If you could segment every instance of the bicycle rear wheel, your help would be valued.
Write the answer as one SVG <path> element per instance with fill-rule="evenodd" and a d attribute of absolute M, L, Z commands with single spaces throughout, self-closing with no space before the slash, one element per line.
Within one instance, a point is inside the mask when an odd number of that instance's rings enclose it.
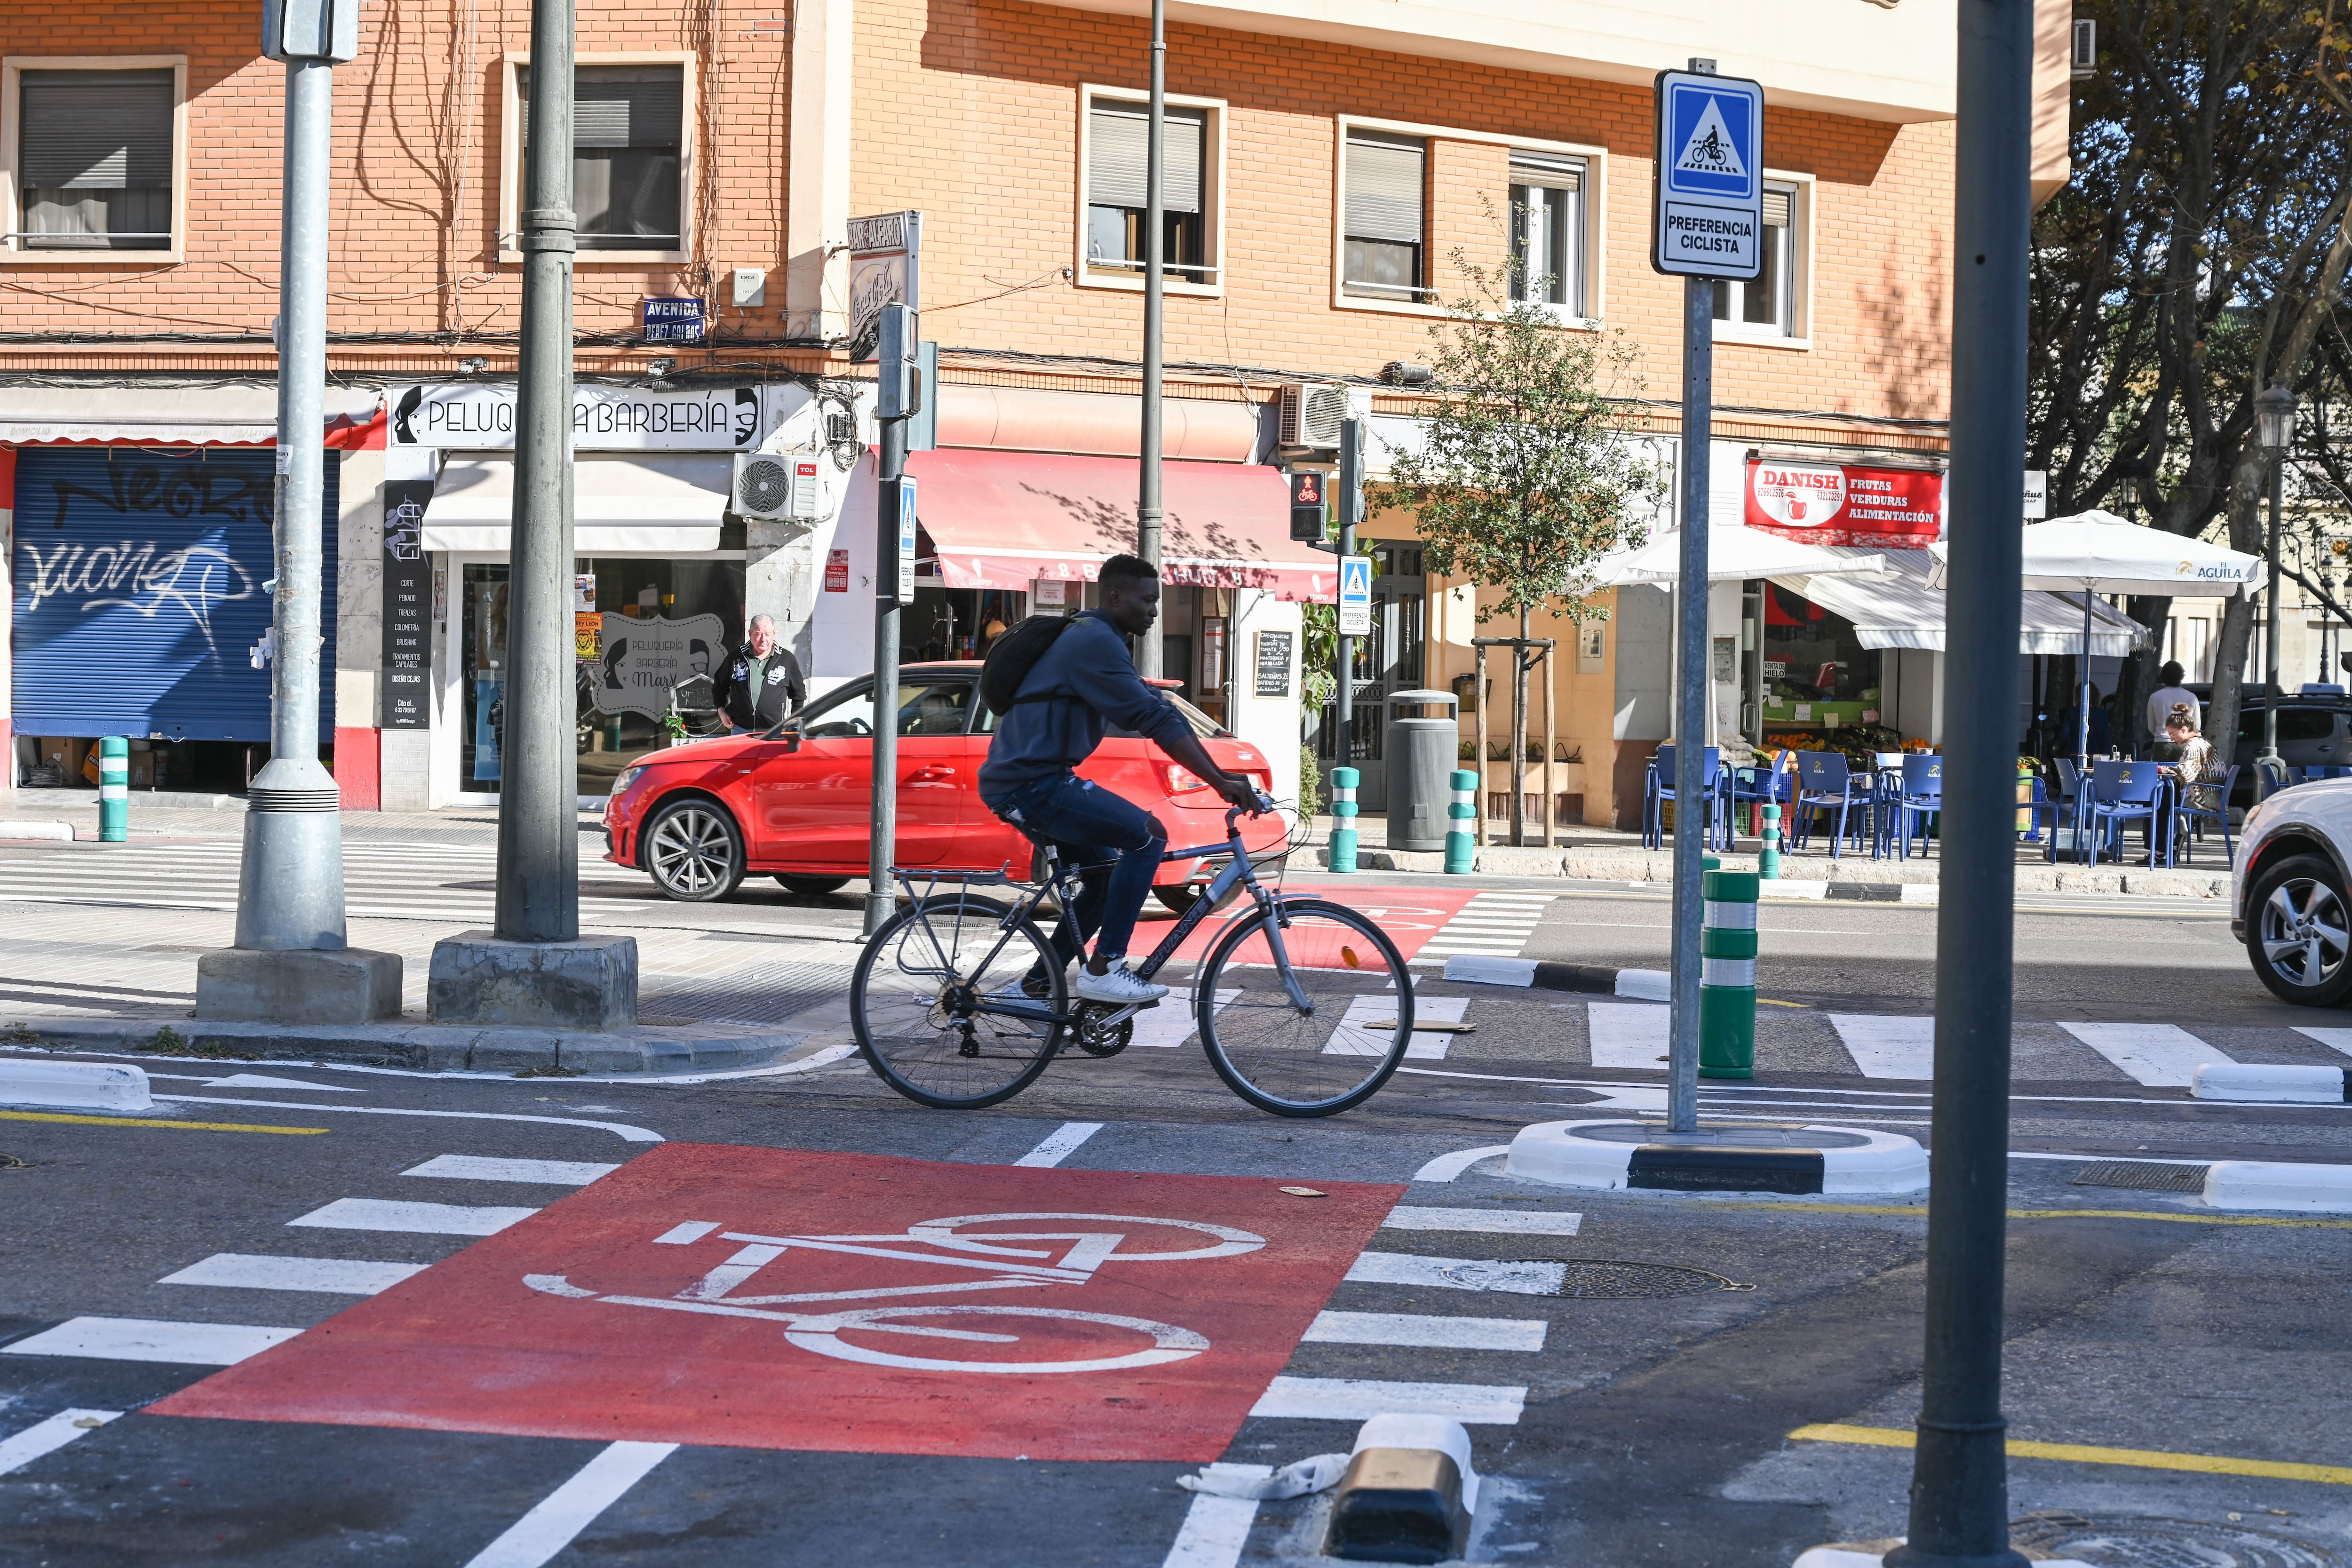
<path fill-rule="evenodd" d="M 950 895 L 919 901 L 898 913 L 867 942 L 852 976 L 850 1014 L 855 1038 L 870 1066 L 895 1091 L 925 1106 L 963 1110 L 996 1104 L 1021 1091 L 1043 1071 L 1060 1043 L 1060 1026 L 986 1011 L 990 997 L 1045 1005 L 1057 1017 L 1066 1013 L 1066 978 L 1043 932 L 1030 921 L 1003 932 L 1007 906 L 971 895 Z M 1042 994 L 1030 995 L 1022 987 L 1034 967 L 1044 970 Z"/>
<path fill-rule="evenodd" d="M 1402 1060 L 1412 1033 L 1412 978 L 1395 946 L 1369 917 L 1344 905 L 1320 900 L 1291 899 L 1279 901 L 1279 938 L 1297 995 L 1277 967 L 1264 910 L 1243 918 L 1221 936 L 1202 965 L 1194 993 L 1198 1026 L 1209 1060 L 1230 1089 L 1252 1104 L 1278 1115 L 1301 1117 L 1331 1115 L 1359 1105 L 1384 1084 Z"/>

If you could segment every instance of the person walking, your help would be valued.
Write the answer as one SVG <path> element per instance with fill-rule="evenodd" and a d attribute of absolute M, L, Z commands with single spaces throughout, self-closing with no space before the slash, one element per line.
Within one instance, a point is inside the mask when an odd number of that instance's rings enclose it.
<path fill-rule="evenodd" d="M 2186 705 L 2191 719 L 2191 731 L 2195 734 L 2201 727 L 2201 705 L 2194 693 L 2182 685 L 2183 667 L 2177 661 L 2166 661 L 2157 672 L 2164 684 L 2146 699 L 2145 712 L 2147 731 L 2151 737 L 2165 737 L 2170 717 L 2176 706 Z"/>
<path fill-rule="evenodd" d="M 756 732 L 771 729 L 802 706 L 806 696 L 803 673 L 793 654 L 776 642 L 773 617 L 762 613 L 751 619 L 744 645 L 731 652 L 712 678 L 713 700 L 723 712 L 732 733 Z"/>

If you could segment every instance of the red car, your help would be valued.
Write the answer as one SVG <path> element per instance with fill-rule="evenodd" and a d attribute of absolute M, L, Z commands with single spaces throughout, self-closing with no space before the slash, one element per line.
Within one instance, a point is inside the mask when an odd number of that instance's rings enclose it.
<path fill-rule="evenodd" d="M 617 774 L 604 814 L 608 860 L 646 871 L 670 899 L 700 902 L 729 897 L 747 873 L 772 874 L 790 891 L 828 893 L 867 873 L 873 722 L 871 676 L 838 687 L 769 733 L 708 739 L 651 753 Z M 982 804 L 975 783 L 995 721 L 977 698 L 978 661 L 905 665 L 900 673 L 897 864 L 1025 873 L 1033 853 L 1028 842 Z M 1114 730 L 1078 773 L 1153 812 L 1180 846 L 1222 839 L 1225 803 L 1202 781 L 1139 737 Z M 1272 793 L 1271 766 L 1258 748 L 1226 735 L 1213 721 L 1170 693 L 1218 763 Z M 1156 877 L 1155 895 L 1171 909 L 1187 909 L 1213 867 L 1198 860 L 1168 863 Z M 1280 851 L 1285 824 L 1270 816 L 1244 819 L 1244 843 L 1254 855 Z"/>

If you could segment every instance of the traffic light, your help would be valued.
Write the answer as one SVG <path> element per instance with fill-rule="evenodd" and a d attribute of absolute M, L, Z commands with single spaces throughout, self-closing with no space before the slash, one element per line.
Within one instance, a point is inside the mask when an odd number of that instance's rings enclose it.
<path fill-rule="evenodd" d="M 1295 541 L 1321 543 L 1327 532 L 1328 476 L 1320 470 L 1301 468 L 1290 474 L 1290 536 Z"/>

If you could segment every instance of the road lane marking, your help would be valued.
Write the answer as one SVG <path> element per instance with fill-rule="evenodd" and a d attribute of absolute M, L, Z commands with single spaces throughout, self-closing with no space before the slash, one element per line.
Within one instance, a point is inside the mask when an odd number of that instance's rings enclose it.
<path fill-rule="evenodd" d="M 232 1365 L 302 1332 L 300 1329 L 91 1316 L 76 1318 L 0 1349 L 0 1353 L 215 1366 Z"/>
<path fill-rule="evenodd" d="M 1924 1080 L 1933 1079 L 1934 1016 L 1830 1014 L 1829 1020 L 1862 1075 L 1866 1078 Z"/>
<path fill-rule="evenodd" d="M 190 1285 L 372 1296 L 425 1270 L 427 1265 L 383 1261 L 223 1253 L 211 1256 L 157 1281 L 166 1285 Z"/>
<path fill-rule="evenodd" d="M 583 1186 L 620 1168 L 615 1163 L 441 1154 L 401 1173 L 409 1176 Z"/>
<path fill-rule="evenodd" d="M 1325 1310 L 1319 1313 L 1304 1336 L 1305 1342 L 1311 1342 L 1534 1352 L 1542 1350 L 1549 1324 L 1545 1321 Z"/>
<path fill-rule="evenodd" d="M 1668 1052 L 1668 1016 L 1671 1009 L 1665 1005 L 1641 1003 L 1595 1002 L 1587 1005 L 1591 1065 L 1595 1067 L 1654 1069 L 1665 1061 Z"/>
<path fill-rule="evenodd" d="M 2058 1026 L 2143 1085 L 2153 1087 L 2189 1087 L 2193 1083 L 2196 1068 L 2203 1063 L 2231 1061 L 2229 1055 L 2176 1026 L 2166 1024 L 2061 1022 Z"/>
<path fill-rule="evenodd" d="M 2294 1026 L 2294 1031 L 2330 1049 L 2352 1057 L 2352 1028 L 2324 1026 Z"/>
<path fill-rule="evenodd" d="M 627 1142 L 655 1143 L 664 1142 L 663 1136 L 648 1129 L 629 1124 L 577 1118 L 527 1114 L 439 1110 L 424 1109 L 331 1105 L 194 1095 L 155 1094 L 153 1100 L 196 1104 L 209 1103 L 297 1110 L 311 1114 L 332 1113 L 509 1121 L 592 1128 L 613 1132 Z M 478 1081 L 485 1076 L 498 1081 L 513 1081 L 509 1075 L 465 1075 Z M 624 1079 L 589 1079 L 578 1082 L 634 1081 Z M 289 1131 L 285 1129 L 258 1128 L 250 1131 Z M 458 1075 L 419 1075 L 454 1077 Z"/>
<path fill-rule="evenodd" d="M 118 1418 L 122 1412 L 69 1407 L 0 1441 L 0 1475 L 6 1475 Z"/>
<path fill-rule="evenodd" d="M 1193 1498 L 1177 1538 L 1163 1563 L 1163 1568 L 1235 1568 L 1257 1512 L 1257 1500 L 1201 1493 Z M 1218 1479 L 1261 1480 L 1274 1473 L 1268 1465 L 1217 1463 L 1206 1467 L 1207 1474 Z"/>
<path fill-rule="evenodd" d="M 1476 1208 L 1399 1205 L 1384 1220 L 1384 1228 L 1406 1230 L 1477 1232 L 1499 1234 L 1571 1236 L 1578 1235 L 1582 1215 L 1578 1213 L 1499 1211 Z"/>
<path fill-rule="evenodd" d="M 2042 1458 L 2202 1473 L 2352 1485 L 2352 1467 L 2263 1460 L 2232 1457 L 2043 1442 L 2011 1438 L 2005 1445 L 2010 1458 Z M 1833 1424 L 1802 1426 L 1788 1434 L 1790 1439 L 1905 1448 L 1916 1447 L 1915 1431 Z"/>
<path fill-rule="evenodd" d="M 1164 1002 L 1158 1006 L 1146 1009 L 1134 1018 L 1129 1047 L 1172 1048 L 1186 1046 L 1197 1038 L 1197 1022 L 1191 1005 L 1172 1006 Z M 1215 1006 L 1221 1012 L 1242 994 L 1240 987 L 1220 987 Z"/>
<path fill-rule="evenodd" d="M 1447 1416 L 1465 1424 L 1516 1426 L 1523 1414 L 1526 1386 L 1314 1378 L 1278 1375 L 1250 1413 L 1255 1416 L 1361 1421 L 1381 1414 L 1431 1415 Z"/>
<path fill-rule="evenodd" d="M 483 1237 L 496 1234 L 539 1212 L 535 1207 L 449 1205 L 435 1203 L 341 1198 L 286 1223 L 292 1226 L 420 1234 Z"/>
<path fill-rule="evenodd" d="M 1510 1144 L 1480 1147 L 1440 1155 L 1421 1165 L 1412 1177 L 1412 1182 L 1454 1182 L 1471 1166 L 1488 1158 L 1508 1155 Z M 1434 1074 L 1432 1076 L 1462 1076 L 1451 1074 Z M 1403 1068 L 1408 1073 L 1418 1069 Z"/>
<path fill-rule="evenodd" d="M 1012 1163 L 1014 1166 L 1031 1168 L 1054 1168 L 1106 1125 L 1100 1122 L 1071 1121 L 1064 1124 L 1020 1158 Z"/>
<path fill-rule="evenodd" d="M 539 1568 L 562 1552 L 577 1536 L 678 1447 L 673 1443 L 617 1441 L 611 1444 L 486 1548 L 470 1559 L 466 1568 Z"/>
<path fill-rule="evenodd" d="M 195 1122 L 163 1119 L 146 1119 L 12 1110 L 0 1110 L 0 1120 L 120 1127 L 127 1127 L 268 1134 L 316 1135 L 327 1133 L 330 1129 L 232 1123 Z M 316 1108 L 305 1106 L 295 1108 L 310 1110 Z"/>
<path fill-rule="evenodd" d="M 1559 1262 L 1506 1262 L 1368 1251 L 1361 1253 L 1344 1279 L 1349 1282 L 1378 1283 L 1529 1295 L 1557 1295 L 1563 1287 L 1566 1265 Z"/>

